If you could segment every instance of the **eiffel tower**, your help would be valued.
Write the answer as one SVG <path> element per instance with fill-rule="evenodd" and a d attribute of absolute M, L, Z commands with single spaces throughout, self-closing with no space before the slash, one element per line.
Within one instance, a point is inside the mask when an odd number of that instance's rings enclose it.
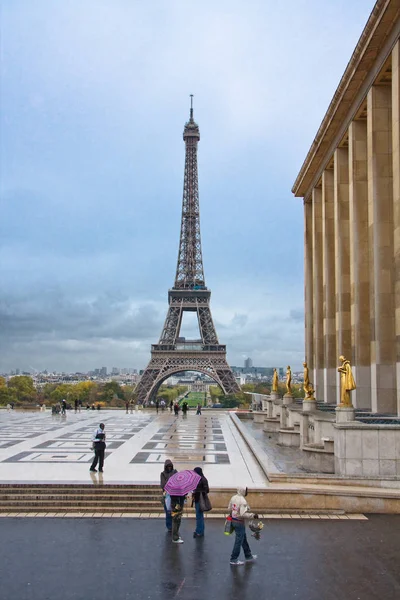
<path fill-rule="evenodd" d="M 186 371 L 196 371 L 210 376 L 222 389 L 225 394 L 239 392 L 240 389 L 226 360 L 226 346 L 219 344 L 210 309 L 210 300 L 211 292 L 205 285 L 201 245 L 198 184 L 197 147 L 200 137 L 199 128 L 193 117 L 193 96 L 191 95 L 190 119 L 185 125 L 183 135 L 185 146 L 185 163 L 180 242 L 174 287 L 168 293 L 169 308 L 159 342 L 151 346 L 151 359 L 136 388 L 137 402 L 147 404 L 155 395 L 162 382 L 175 373 Z M 201 339 L 189 340 L 179 337 L 184 312 L 196 312 Z"/>

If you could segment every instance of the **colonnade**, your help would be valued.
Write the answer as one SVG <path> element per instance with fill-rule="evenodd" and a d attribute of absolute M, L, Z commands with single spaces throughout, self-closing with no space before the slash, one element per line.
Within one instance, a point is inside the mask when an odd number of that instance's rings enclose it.
<path fill-rule="evenodd" d="M 337 367 L 341 353 L 352 361 L 357 387 L 352 397 L 355 406 L 368 408 L 377 413 L 400 413 L 400 116 L 400 41 L 396 42 L 391 54 L 391 78 L 378 79 L 370 88 L 364 103 L 350 124 L 340 144 L 334 150 L 318 182 L 304 201 L 305 221 L 305 263 L 306 359 L 311 370 L 317 399 L 337 404 L 339 391 Z"/>

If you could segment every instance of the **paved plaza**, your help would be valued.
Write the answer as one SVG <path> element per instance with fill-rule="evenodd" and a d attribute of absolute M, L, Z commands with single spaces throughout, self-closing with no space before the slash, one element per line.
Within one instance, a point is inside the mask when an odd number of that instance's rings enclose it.
<path fill-rule="evenodd" d="M 275 520 L 267 521 L 260 541 L 249 538 L 252 551 L 258 554 L 257 563 L 232 568 L 228 562 L 234 539 L 223 535 L 223 520 L 207 521 L 205 538 L 192 539 L 193 519 L 184 519 L 181 528 L 184 545 L 173 545 L 161 519 L 77 519 L 1 518 L 0 575 L 2 600 L 205 600 L 244 600 L 248 599 L 293 600 L 397 600 L 400 596 L 400 574 L 398 558 L 400 554 L 400 516 L 372 516 L 366 521 L 323 521 Z"/>
<path fill-rule="evenodd" d="M 189 411 L 187 418 L 175 416 L 169 412 L 139 411 L 128 414 L 121 410 L 85 411 L 78 413 L 68 410 L 66 415 L 53 415 L 49 412 L 24 412 L 0 410 L 0 482 L 91 482 L 89 467 L 92 459 L 91 440 L 94 431 L 100 422 L 104 422 L 107 440 L 104 483 L 158 483 L 165 458 L 170 458 L 178 469 L 203 467 L 212 486 L 229 488 L 241 485 L 262 487 L 267 485 L 267 480 L 246 444 L 232 423 L 227 413 L 220 411 L 208 411 L 200 417 Z"/>

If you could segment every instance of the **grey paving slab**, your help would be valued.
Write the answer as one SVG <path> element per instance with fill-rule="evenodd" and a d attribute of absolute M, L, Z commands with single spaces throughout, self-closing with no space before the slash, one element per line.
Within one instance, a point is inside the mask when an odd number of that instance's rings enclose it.
<path fill-rule="evenodd" d="M 397 600 L 400 596 L 400 574 L 398 557 L 400 553 L 400 516 L 373 515 L 366 521 L 336 520 L 272 520 L 267 522 L 259 542 L 249 538 L 252 551 L 258 554 L 257 562 L 239 567 L 230 567 L 229 560 L 234 538 L 222 535 L 223 520 L 206 521 L 206 536 L 202 539 L 192 539 L 193 519 L 183 519 L 181 531 L 185 543 L 180 546 L 173 545 L 161 519 L 109 518 L 4 518 L 1 523 L 0 568 L 0 597 L 4 600 L 132 600 L 136 599 L 157 600 L 244 600 L 248 599 L 295 600 Z"/>

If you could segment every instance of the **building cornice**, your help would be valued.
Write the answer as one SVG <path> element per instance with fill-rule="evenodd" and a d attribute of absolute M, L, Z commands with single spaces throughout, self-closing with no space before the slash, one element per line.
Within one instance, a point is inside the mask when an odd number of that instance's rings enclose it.
<path fill-rule="evenodd" d="M 398 0 L 377 0 L 375 5 L 353 53 L 307 155 L 292 188 L 294 195 L 300 197 L 307 197 L 325 165 L 329 160 L 333 151 L 333 141 L 343 136 L 344 132 L 354 117 L 357 109 L 365 97 L 371 84 L 371 74 L 376 76 L 374 66 L 379 56 L 383 54 L 380 64 L 385 60 L 398 37 L 398 32 L 392 30 L 400 28 L 400 5 Z"/>

